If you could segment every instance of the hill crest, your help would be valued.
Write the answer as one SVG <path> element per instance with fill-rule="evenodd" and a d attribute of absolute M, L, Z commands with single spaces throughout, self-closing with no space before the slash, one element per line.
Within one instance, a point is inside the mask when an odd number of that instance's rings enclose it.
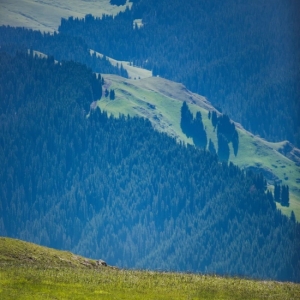
<path fill-rule="evenodd" d="M 5 237 L 0 237 L 0 264 L 18 265 L 21 266 L 31 265 L 53 267 L 78 267 L 97 268 L 107 266 L 106 262 L 100 259 L 98 260 L 90 259 L 71 253 L 72 252 L 58 250 L 42 246 L 32 243 L 21 240 Z"/>

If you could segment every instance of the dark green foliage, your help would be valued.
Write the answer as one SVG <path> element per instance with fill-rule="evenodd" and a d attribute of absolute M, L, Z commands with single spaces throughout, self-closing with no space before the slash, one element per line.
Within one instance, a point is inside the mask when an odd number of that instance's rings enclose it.
<path fill-rule="evenodd" d="M 234 123 L 231 122 L 227 114 L 222 114 L 218 117 L 217 124 L 217 134 L 223 134 L 230 143 L 233 139 L 234 133 L 236 131 Z"/>
<path fill-rule="evenodd" d="M 289 205 L 289 189 L 288 185 L 283 185 L 281 189 L 281 205 L 284 206 L 288 207 Z"/>
<path fill-rule="evenodd" d="M 218 144 L 222 143 L 220 144 L 222 148 L 219 154 L 224 153 L 225 157 L 222 158 L 226 161 L 227 154 L 229 158 L 229 146 L 227 150 L 227 148 L 224 144 L 225 140 L 227 140 L 227 143 L 232 143 L 235 157 L 236 156 L 238 152 L 239 142 L 239 138 L 238 133 L 233 122 L 231 122 L 228 116 L 223 114 L 221 114 L 218 118 L 216 112 L 212 112 L 212 123 L 215 128 L 217 125 Z M 223 136 L 219 142 L 219 137 L 220 133 Z"/>
<path fill-rule="evenodd" d="M 289 189 L 288 185 L 284 185 L 280 186 L 280 184 L 276 184 L 275 182 L 274 187 L 274 200 L 279 203 L 283 206 L 289 207 Z"/>
<path fill-rule="evenodd" d="M 115 92 L 112 88 L 109 93 L 109 96 L 110 100 L 114 100 L 115 98 Z"/>
<path fill-rule="evenodd" d="M 193 121 L 193 115 L 189 109 L 189 108 L 186 102 L 184 101 L 181 108 L 181 118 L 180 125 L 183 133 L 187 135 L 187 137 L 191 137 L 193 133 L 192 127 Z"/>
<path fill-rule="evenodd" d="M 53 35 L 22 28 L 14 28 L 7 26 L 0 26 L 0 39 L 1 51 L 4 51 L 8 53 L 14 53 L 21 50 L 26 53 L 28 49 L 39 51 L 48 55 L 52 56 L 57 60 L 61 61 L 66 60 L 73 60 L 85 64 L 91 68 L 96 72 L 116 74 L 128 78 L 128 72 L 122 67 L 113 67 L 104 55 L 102 58 L 96 56 L 96 54 L 90 55 L 89 48 L 82 38 L 72 37 L 67 35 L 54 33 Z"/>
<path fill-rule="evenodd" d="M 234 152 L 234 155 L 237 156 L 239 144 L 239 136 L 237 130 L 235 129 L 232 136 L 232 140 L 231 140 Z"/>
<path fill-rule="evenodd" d="M 296 223 L 296 219 L 294 211 L 292 211 L 291 214 L 290 218 L 293 223 Z"/>
<path fill-rule="evenodd" d="M 211 119 L 213 127 L 216 128 L 218 121 L 218 117 L 216 111 L 212 111 L 212 114 Z"/>
<path fill-rule="evenodd" d="M 187 137 L 192 137 L 193 141 L 193 142 L 197 147 L 206 149 L 207 144 L 207 135 L 202 121 L 202 117 L 200 112 L 197 112 L 194 120 L 193 115 L 189 109 L 189 108 L 186 102 L 184 101 L 181 108 L 181 119 L 180 123 L 182 131 L 186 134 Z"/>
<path fill-rule="evenodd" d="M 193 146 L 185 146 L 164 134 L 154 131 L 148 120 L 121 116 L 116 119 L 97 109 L 86 119 L 86 109 L 98 95 L 101 82 L 90 70 L 74 62 L 55 64 L 52 59 L 42 60 L 20 55 L 13 57 L 0 53 L 0 119 L 0 235 L 15 237 L 60 249 L 71 250 L 89 257 L 105 259 L 109 264 L 125 267 L 214 273 L 294 281 L 300 281 L 300 229 L 299 224 L 284 216 L 277 210 L 265 189 L 265 181 L 262 176 L 242 171 L 231 163 L 219 163 L 217 157 L 206 151 L 201 151 Z"/>
<path fill-rule="evenodd" d="M 228 145 L 228 141 L 226 137 L 221 133 L 220 133 L 217 135 L 218 139 L 218 151 L 217 153 L 220 161 L 222 161 L 227 162 L 229 158 L 230 154 L 230 150 Z"/>
<path fill-rule="evenodd" d="M 206 149 L 207 143 L 207 135 L 202 121 L 202 117 L 200 112 L 197 112 L 196 115 L 195 119 L 193 120 L 192 127 L 192 135 L 193 141 L 195 145 L 196 146 L 200 148 Z"/>
<path fill-rule="evenodd" d="M 217 154 L 214 144 L 211 140 L 212 139 L 209 139 L 208 150 L 214 155 L 216 155 Z"/>
<path fill-rule="evenodd" d="M 131 8 L 115 17 L 93 18 L 88 22 L 72 19 L 62 21 L 59 31 L 65 34 L 82 37 L 89 47 L 107 55 L 122 60 L 127 60 L 153 71 L 154 76 L 158 75 L 185 84 L 190 90 L 206 96 L 214 105 L 219 107 L 247 129 L 254 133 L 271 140 L 290 140 L 300 147 L 300 86 L 299 51 L 300 53 L 299 6 L 298 0 L 284 1 L 280 0 L 266 1 L 255 0 L 246 2 L 231 0 L 222 1 L 190 0 L 174 0 L 170 6 L 170 0 L 141 0 Z M 142 18 L 144 26 L 139 29 L 133 29 L 132 23 L 135 18 Z"/>
<path fill-rule="evenodd" d="M 279 203 L 282 201 L 280 201 L 281 197 L 281 186 L 275 183 L 274 186 L 274 200 Z"/>
<path fill-rule="evenodd" d="M 125 5 L 126 4 L 126 0 L 110 0 L 110 4 L 113 5 L 122 6 L 120 5 Z"/>

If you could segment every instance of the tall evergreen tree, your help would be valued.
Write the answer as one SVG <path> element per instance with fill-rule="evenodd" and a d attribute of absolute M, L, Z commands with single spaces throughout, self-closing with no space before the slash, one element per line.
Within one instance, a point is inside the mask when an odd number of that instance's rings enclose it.
<path fill-rule="evenodd" d="M 111 89 L 109 93 L 109 96 L 110 100 L 114 100 L 115 98 L 115 93 L 114 89 Z"/>
<path fill-rule="evenodd" d="M 201 112 L 198 111 L 194 120 L 193 119 L 192 128 L 192 135 L 193 141 L 196 146 L 200 148 L 204 148 L 205 149 L 207 145 L 207 136 L 202 120 Z"/>
<path fill-rule="evenodd" d="M 216 111 L 212 111 L 211 117 L 211 121 L 214 128 L 216 128 L 218 121 L 218 117 Z"/>
<path fill-rule="evenodd" d="M 288 185 L 283 185 L 281 191 L 281 205 L 284 206 L 288 207 L 289 205 L 289 189 Z"/>
<path fill-rule="evenodd" d="M 219 133 L 218 136 L 218 156 L 220 161 L 225 161 L 226 163 L 229 159 L 230 154 L 230 150 L 228 145 L 228 141 L 226 137 L 221 133 Z"/>
<path fill-rule="evenodd" d="M 239 145 L 239 136 L 237 131 L 236 128 L 235 128 L 232 139 L 232 144 L 234 152 L 234 155 L 237 156 Z"/>
<path fill-rule="evenodd" d="M 217 154 L 214 144 L 211 140 L 210 138 L 209 140 L 208 149 L 212 154 L 216 155 Z"/>
<path fill-rule="evenodd" d="M 279 203 L 281 202 L 281 186 L 279 184 L 275 183 L 274 186 L 274 200 Z"/>
<path fill-rule="evenodd" d="M 187 105 L 186 101 L 184 101 L 181 108 L 181 118 L 180 125 L 183 132 L 183 133 L 187 135 L 187 137 L 191 137 L 193 132 L 192 127 L 193 119 L 193 115 L 189 109 L 188 105 Z"/>

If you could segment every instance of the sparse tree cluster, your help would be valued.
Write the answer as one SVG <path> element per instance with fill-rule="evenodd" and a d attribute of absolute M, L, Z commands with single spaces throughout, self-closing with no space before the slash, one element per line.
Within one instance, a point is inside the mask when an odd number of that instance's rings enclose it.
<path fill-rule="evenodd" d="M 182 131 L 186 134 L 187 137 L 192 137 L 193 141 L 195 145 L 196 146 L 200 148 L 206 149 L 207 143 L 207 135 L 202 121 L 202 117 L 201 112 L 197 111 L 195 118 L 194 118 L 192 113 L 189 108 L 186 102 L 184 101 L 182 106 L 181 109 L 181 119 L 180 123 Z"/>
<path fill-rule="evenodd" d="M 283 206 L 289 207 L 289 189 L 288 185 L 280 185 L 275 183 L 274 186 L 274 200 L 279 203 Z"/>
<path fill-rule="evenodd" d="M 300 147 L 300 89 L 299 84 L 300 78 L 299 61 L 300 43 L 297 1 L 288 2 L 280 0 L 266 3 L 258 0 L 245 3 L 227 0 L 220 5 L 219 1 L 191 0 L 187 3 L 183 0 L 174 0 L 170 6 L 170 0 L 140 0 L 129 9 L 113 17 L 89 18 L 89 22 L 72 18 L 62 21 L 59 32 L 63 34 L 82 38 L 89 47 L 114 58 L 130 61 L 135 65 L 152 70 L 154 76 L 158 75 L 184 84 L 191 90 L 207 97 L 214 105 L 219 107 L 247 129 L 254 133 L 273 141 L 288 139 Z M 133 20 L 141 18 L 144 25 L 140 28 L 133 29 Z"/>

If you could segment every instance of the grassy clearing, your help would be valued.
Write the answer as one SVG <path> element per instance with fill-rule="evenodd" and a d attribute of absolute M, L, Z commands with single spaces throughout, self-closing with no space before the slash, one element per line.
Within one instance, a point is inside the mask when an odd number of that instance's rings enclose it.
<path fill-rule="evenodd" d="M 299 299 L 300 291 L 300 284 L 284 283 L 269 281 L 261 281 L 194 274 L 155 272 L 147 271 L 119 270 L 108 267 L 98 266 L 91 263 L 87 265 L 81 264 L 80 261 L 93 261 L 75 255 L 69 252 L 63 252 L 8 238 L 0 238 L 0 299 L 7 299 L 175 299 L 276 299 Z M 71 257 L 79 257 L 74 264 L 67 263 L 57 257 L 72 261 Z M 30 256 L 36 256 L 35 260 L 29 259 Z"/>
<path fill-rule="evenodd" d="M 1 299 L 175 299 L 278 299 L 299 299 L 300 291 L 300 286 L 296 284 L 267 281 L 258 281 L 235 278 L 225 278 L 213 276 L 171 273 L 162 273 L 141 271 L 119 270 L 111 270 L 103 269 L 99 270 L 87 269 L 71 269 L 66 267 L 60 268 L 47 268 L 43 269 L 31 267 L 27 268 L 21 267 L 2 267 L 0 270 L 0 295 Z"/>
<path fill-rule="evenodd" d="M 55 0 L 9 0 L 9 1 L 0 1 L 0 25 L 9 25 L 15 27 L 24 27 L 45 32 L 52 32 L 57 31 L 58 27 L 60 24 L 61 18 L 67 18 L 71 16 L 75 17 L 82 18 L 87 14 L 92 14 L 97 17 L 101 17 L 103 14 L 114 15 L 121 11 L 125 10 L 126 6 L 131 7 L 132 3 L 127 1 L 126 5 L 122 6 L 113 6 L 109 4 L 110 0 L 99 0 L 95 1 L 91 0 L 67 0 L 63 1 Z"/>
<path fill-rule="evenodd" d="M 208 118 L 208 111 L 214 108 L 202 97 L 192 93 L 185 89 L 183 85 L 160 78 L 156 77 L 151 77 L 138 80 L 129 80 L 113 75 L 104 75 L 105 80 L 111 84 L 110 88 L 115 89 L 116 95 L 116 100 L 103 99 L 99 101 L 99 107 L 107 112 L 117 116 L 121 113 L 127 115 L 144 117 L 149 119 L 155 129 L 164 132 L 180 141 L 192 144 L 192 140 L 187 138 L 182 132 L 180 126 L 180 109 L 183 101 L 187 102 L 192 112 L 201 111 L 203 122 L 208 136 L 214 143 L 217 149 L 217 137 L 211 122 Z M 282 184 L 288 184 L 290 189 L 290 207 L 286 208 L 279 205 L 278 206 L 286 215 L 290 216 L 292 209 L 300 222 L 300 190 L 297 181 L 300 177 L 300 168 L 296 166 L 294 162 L 277 151 L 284 143 L 270 143 L 259 137 L 253 135 L 237 124 L 240 142 L 238 154 L 235 158 L 232 147 L 231 150 L 230 161 L 242 168 L 248 168 L 250 167 L 261 170 L 267 177 L 282 180 Z"/>

